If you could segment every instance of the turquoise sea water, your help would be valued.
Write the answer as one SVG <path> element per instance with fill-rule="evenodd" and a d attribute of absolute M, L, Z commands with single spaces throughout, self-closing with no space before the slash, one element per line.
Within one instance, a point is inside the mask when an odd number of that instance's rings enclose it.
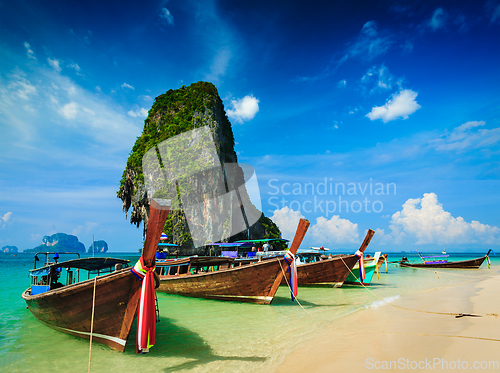
<path fill-rule="evenodd" d="M 347 286 L 339 289 L 320 287 L 300 287 L 298 298 L 301 305 L 290 300 L 289 291 L 284 287 L 280 287 L 271 306 L 190 298 L 158 293 L 161 320 L 157 325 L 156 344 L 149 354 L 139 355 L 135 354 L 135 323 L 125 353 L 117 352 L 97 343 L 92 344 L 91 372 L 120 372 L 171 372 L 175 371 L 196 372 L 254 372 L 269 371 L 286 358 L 286 354 L 297 344 L 310 338 L 321 328 L 343 322 L 343 317 L 368 307 L 388 307 L 380 299 L 392 300 L 416 292 L 423 292 L 431 289 L 475 282 L 500 274 L 500 256 L 490 258 L 493 266 L 489 270 L 486 261 L 479 270 L 438 270 L 438 275 L 434 271 L 399 267 L 395 264 L 388 263 L 388 274 L 383 265 L 378 278 L 374 276 L 369 291 L 359 287 Z M 29 286 L 28 270 L 33 267 L 33 254 L 0 254 L 0 282 L 2 286 L 0 304 L 0 372 L 87 372 L 89 360 L 89 341 L 73 337 L 53 330 L 38 322 L 30 313 L 21 297 L 22 292 Z M 139 255 L 109 253 L 106 255 L 136 261 Z M 450 260 L 460 260 L 481 256 L 481 254 L 450 255 Z M 401 258 L 402 254 L 389 254 L 388 261 L 396 261 Z M 411 260 L 418 260 L 414 255 L 404 254 Z"/>

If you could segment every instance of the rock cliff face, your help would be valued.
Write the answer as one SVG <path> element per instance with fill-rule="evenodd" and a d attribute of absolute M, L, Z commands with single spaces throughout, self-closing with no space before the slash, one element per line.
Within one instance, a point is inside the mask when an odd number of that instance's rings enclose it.
<path fill-rule="evenodd" d="M 85 246 L 80 242 L 76 236 L 63 233 L 57 233 L 50 236 L 43 236 L 42 244 L 32 249 L 26 250 L 24 252 L 41 252 L 46 251 L 55 252 L 60 251 L 85 253 Z"/>
<path fill-rule="evenodd" d="M 108 244 L 103 240 L 97 240 L 99 241 L 94 241 L 94 247 L 91 245 L 89 246 L 88 251 L 89 254 L 96 253 L 106 253 L 108 250 Z"/>
<path fill-rule="evenodd" d="M 4 246 L 0 251 L 0 252 L 9 253 L 18 253 L 18 248 L 15 246 Z"/>
<path fill-rule="evenodd" d="M 226 229 L 222 221 L 219 225 L 206 223 L 208 214 L 231 210 L 235 201 L 212 203 L 212 196 L 224 194 L 218 189 L 221 185 L 227 187 L 231 184 L 241 185 L 241 182 L 230 180 L 228 170 L 229 164 L 237 164 L 237 156 L 234 150 L 234 140 L 231 125 L 225 113 L 223 104 L 213 83 L 197 82 L 188 87 L 184 86 L 177 90 L 171 90 L 157 97 L 146 119 L 142 135 L 136 140 L 127 162 L 117 195 L 123 201 L 123 210 L 127 213 L 131 207 L 130 222 L 138 226 L 142 220 L 146 231 L 149 213 L 149 207 L 142 165 L 142 159 L 145 153 L 165 140 L 180 134 L 197 129 L 208 128 L 213 138 L 217 160 L 225 170 L 225 177 L 218 174 L 199 178 L 190 185 L 201 190 L 202 200 L 197 200 L 199 206 L 203 206 L 198 213 L 184 204 L 179 210 L 171 211 L 163 230 L 169 237 L 168 242 L 180 245 L 182 254 L 203 253 L 204 248 L 195 251 L 195 247 L 201 245 L 193 243 L 194 237 L 188 226 L 194 224 L 200 227 L 206 242 L 215 242 L 221 230 Z M 257 210 L 259 220 L 243 232 L 234 234 L 224 241 L 252 238 L 277 238 L 281 235 L 278 227 Z M 239 198 L 244 203 L 249 200 L 245 189 Z M 235 179 L 242 179 L 240 170 Z M 255 216 L 255 208 L 251 213 Z M 187 214 L 191 220 L 185 219 Z"/>

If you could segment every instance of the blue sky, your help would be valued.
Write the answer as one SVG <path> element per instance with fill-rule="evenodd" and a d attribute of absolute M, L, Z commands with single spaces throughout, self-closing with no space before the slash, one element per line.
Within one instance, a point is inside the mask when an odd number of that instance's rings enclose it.
<path fill-rule="evenodd" d="M 142 244 L 142 230 L 129 224 L 115 195 L 128 155 L 155 97 L 167 91 L 202 80 L 215 83 L 232 124 L 239 161 L 255 167 L 264 212 L 279 224 L 285 237 L 291 238 L 300 215 L 309 219 L 312 224 L 303 244 L 350 250 L 359 245 L 368 227 L 377 230 L 371 248 L 383 250 L 483 250 L 500 247 L 500 116 L 500 1 L 358 1 L 346 2 L 252 1 L 172 1 L 0 2 L 0 246 L 14 245 L 23 250 L 39 245 L 43 236 L 59 232 L 74 234 L 88 247 L 93 237 L 107 241 L 111 251 L 136 251 Z"/>

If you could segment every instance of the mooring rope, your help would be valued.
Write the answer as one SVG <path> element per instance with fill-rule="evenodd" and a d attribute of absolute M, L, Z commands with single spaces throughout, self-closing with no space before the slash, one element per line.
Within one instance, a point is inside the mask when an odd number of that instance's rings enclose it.
<path fill-rule="evenodd" d="M 380 297 L 373 292 L 362 283 L 360 282 L 358 278 L 346 264 L 342 257 L 340 258 L 348 270 L 360 284 L 360 285 L 374 296 L 379 299 L 385 303 L 397 308 L 408 311 L 411 311 L 423 313 L 436 314 L 450 316 L 455 316 L 455 318 L 460 318 L 465 316 L 476 317 L 482 317 L 481 315 L 458 313 L 446 312 L 427 311 L 407 308 L 393 304 Z M 478 337 L 458 335 L 447 335 L 420 333 L 400 333 L 394 332 L 382 331 L 380 332 L 373 332 L 375 333 L 379 333 L 409 335 L 431 336 L 436 337 L 443 337 L 460 338 L 481 340 L 492 341 L 500 342 L 500 339 L 489 338 L 483 337 Z M 285 273 L 284 269 L 281 264 L 281 260 L 278 258 L 279 263 L 284 277 L 288 287 L 291 291 L 291 287 Z M 302 305 L 295 296 L 295 299 L 301 308 L 310 316 L 312 316 Z M 487 316 L 498 316 L 495 314 L 487 314 Z M 326 326 L 329 324 L 321 322 Z"/>
<path fill-rule="evenodd" d="M 484 337 L 480 337 L 466 336 L 458 335 L 438 334 L 416 333 L 391 332 L 389 331 L 370 331 L 368 332 L 379 333 L 391 334 L 408 335 L 424 336 L 441 337 L 463 338 L 470 339 L 474 339 L 492 341 L 500 342 L 500 339 L 488 338 Z"/>
<path fill-rule="evenodd" d="M 387 304 L 391 305 L 391 306 L 405 310 L 424 313 L 437 314 L 453 316 L 457 317 L 470 316 L 470 314 L 457 313 L 447 312 L 443 312 L 429 311 L 413 309 L 408 308 L 396 305 L 385 300 L 377 295 L 369 289 L 361 282 L 359 280 L 357 277 L 348 266 L 345 262 L 342 257 L 340 258 L 344 264 L 351 274 L 355 277 L 356 281 L 358 281 L 360 285 L 374 296 Z M 478 315 L 473 315 L 476 316 L 480 316 Z"/>
<path fill-rule="evenodd" d="M 373 295 L 384 302 L 390 305 L 403 310 L 425 313 L 445 315 L 451 315 L 456 317 L 454 318 L 460 318 L 464 316 L 478 317 L 482 317 L 481 315 L 457 313 L 447 313 L 431 311 L 427 311 L 412 309 L 407 308 L 393 304 L 378 296 L 360 282 L 361 285 Z M 450 337 L 457 338 L 461 338 L 472 339 L 493 341 L 500 342 L 500 339 L 489 338 L 483 337 L 479 337 L 456 335 L 440 335 L 436 334 L 416 333 L 402 333 L 382 331 L 379 333 L 396 334 L 418 335 L 425 336 Z M 352 275 L 359 281 L 356 276 L 349 268 L 342 258 L 341 258 L 344 264 L 349 270 Z M 487 314 L 488 317 L 492 314 Z"/>
<path fill-rule="evenodd" d="M 94 319 L 95 303 L 96 287 L 97 277 L 94 278 L 93 297 L 92 312 L 91 321 L 90 340 L 89 353 L 88 372 L 90 373 L 91 367 L 91 355 L 92 345 L 93 329 Z"/>
<path fill-rule="evenodd" d="M 282 272 L 288 287 L 289 287 L 290 291 L 292 291 L 292 288 L 287 278 L 284 270 L 281 263 L 281 258 L 278 258 L 278 261 L 280 265 Z M 313 316 L 302 306 L 297 297 L 294 297 L 297 302 L 302 309 L 310 316 Z"/>

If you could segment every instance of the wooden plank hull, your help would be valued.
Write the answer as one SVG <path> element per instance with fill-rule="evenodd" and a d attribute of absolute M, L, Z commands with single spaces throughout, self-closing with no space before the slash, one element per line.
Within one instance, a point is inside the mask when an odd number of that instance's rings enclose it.
<path fill-rule="evenodd" d="M 260 261 L 232 268 L 220 269 L 218 271 L 193 274 L 188 273 L 183 275 L 159 276 L 160 280 L 158 291 L 173 294 L 203 298 L 249 302 L 261 304 L 270 304 L 288 267 L 287 262 L 281 257 Z M 311 223 L 305 219 L 300 219 L 294 239 L 290 247 L 289 252 L 294 255 L 297 251 Z M 162 266 L 159 262 L 157 267 Z"/>
<path fill-rule="evenodd" d="M 172 294 L 194 297 L 223 300 L 249 302 L 260 304 L 270 304 L 277 290 L 279 284 L 282 278 L 282 268 L 286 271 L 287 265 L 282 258 L 276 258 L 228 269 L 221 269 L 217 271 L 194 274 L 171 276 L 159 276 L 160 280 L 160 285 L 157 291 Z"/>
<path fill-rule="evenodd" d="M 430 268 L 444 268 L 467 269 L 478 269 L 482 264 L 486 258 L 486 256 L 483 257 L 469 260 L 452 262 L 438 263 L 419 263 L 399 262 L 400 266 L 405 267 L 414 267 L 419 268 L 417 267 Z"/>
<path fill-rule="evenodd" d="M 124 351 L 139 301 L 141 283 L 127 268 L 120 271 L 97 277 L 95 301 L 93 332 L 92 340 L 102 343 L 118 351 Z M 40 321 L 53 329 L 85 339 L 90 339 L 94 284 L 94 278 L 85 281 L 36 295 L 30 295 L 30 289 L 26 290 L 22 296 L 32 314 Z"/>
<path fill-rule="evenodd" d="M 326 259 L 316 262 L 297 265 L 298 286 L 311 285 L 325 285 L 335 287 L 341 287 L 352 269 L 356 263 L 358 258 L 354 255 L 343 255 Z M 284 278 L 280 285 L 287 285 L 287 280 L 289 280 L 288 273 L 286 271 L 286 281 Z"/>
<path fill-rule="evenodd" d="M 344 283 L 350 285 L 363 285 L 367 286 L 370 285 L 372 279 L 377 267 L 377 263 L 373 260 L 369 261 L 365 261 L 364 265 L 365 271 L 365 277 L 362 282 L 359 281 L 360 277 L 360 272 L 359 265 L 355 265 L 351 273 L 347 277 Z"/>

